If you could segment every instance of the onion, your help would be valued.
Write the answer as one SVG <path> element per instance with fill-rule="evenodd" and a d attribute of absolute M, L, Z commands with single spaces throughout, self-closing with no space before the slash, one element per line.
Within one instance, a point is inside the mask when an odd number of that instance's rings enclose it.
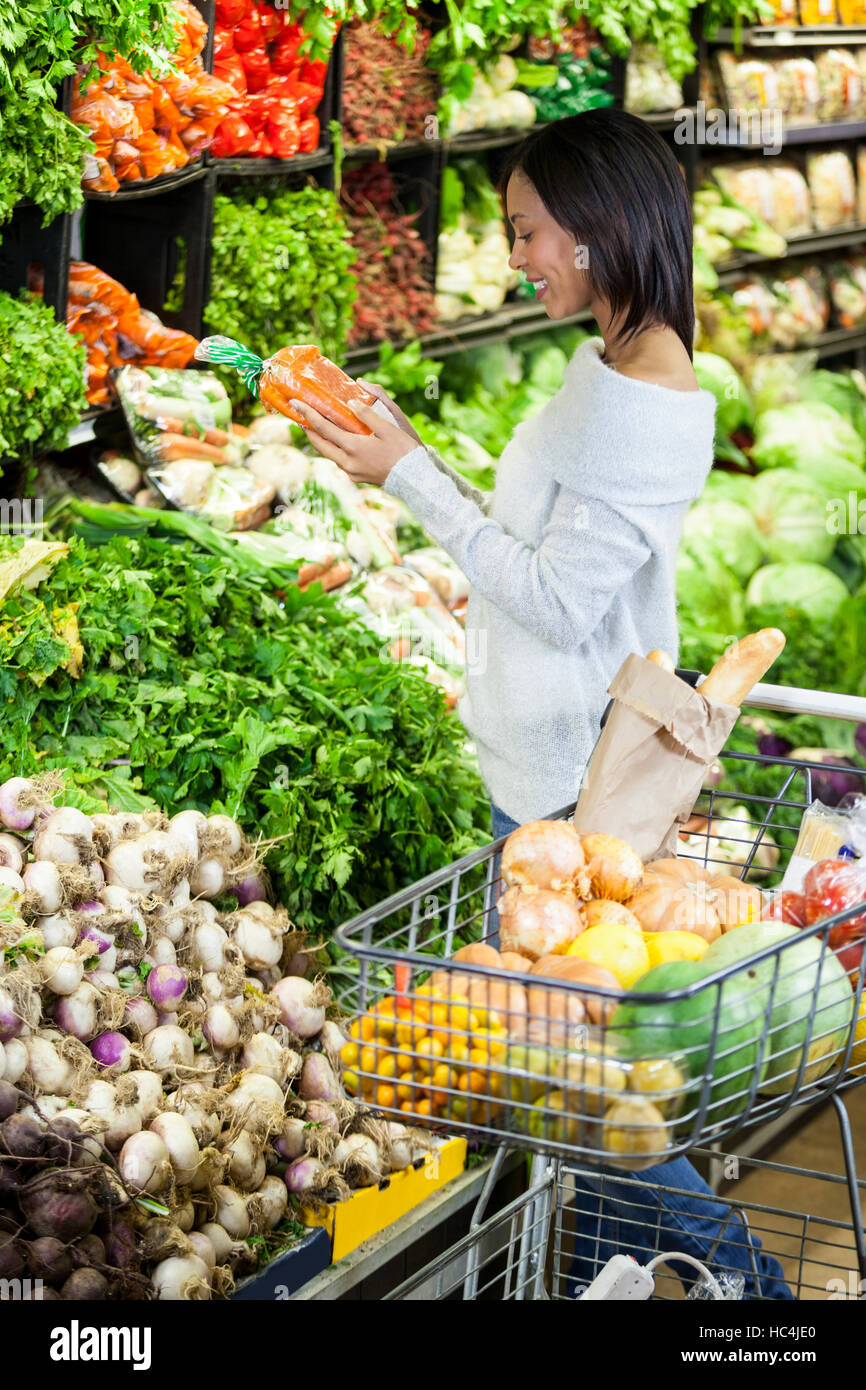
<path fill-rule="evenodd" d="M 135 1083 L 137 1098 L 131 1102 L 139 1112 L 143 1125 L 148 1125 L 153 1117 L 158 1113 L 163 1101 L 163 1095 L 161 1078 L 154 1072 L 140 1069 L 127 1072 L 127 1078 Z"/>
<path fill-rule="evenodd" d="M 300 1070 L 301 1060 L 297 1053 L 283 1046 L 273 1035 L 260 1032 L 253 1035 L 244 1046 L 241 1060 L 244 1068 L 270 1077 L 280 1085 Z"/>
<path fill-rule="evenodd" d="M 221 1051 L 228 1051 L 240 1042 L 240 1029 L 236 1020 L 230 1009 L 223 1003 L 215 1003 L 207 1009 L 202 1022 L 202 1034 L 212 1046 Z"/>
<path fill-rule="evenodd" d="M 52 1042 L 38 1035 L 27 1037 L 25 1044 L 28 1057 L 28 1069 L 37 1092 L 65 1096 L 71 1095 L 75 1082 L 75 1072 L 73 1066 L 59 1054 Z"/>
<path fill-rule="evenodd" d="M 225 882 L 225 871 L 219 860 L 212 858 L 207 858 L 199 861 L 191 876 L 190 885 L 192 893 L 197 897 L 216 897 L 224 890 Z"/>
<path fill-rule="evenodd" d="M 89 1042 L 96 1033 L 98 1025 L 98 1005 L 100 996 L 98 990 L 89 982 L 83 981 L 73 993 L 58 999 L 54 1012 L 54 1020 L 61 1029 L 83 1042 Z"/>
<path fill-rule="evenodd" d="M 191 1126 L 184 1116 L 173 1111 L 165 1111 L 155 1117 L 149 1126 L 150 1132 L 159 1135 L 167 1148 L 178 1183 L 183 1186 L 187 1186 L 195 1176 L 201 1159 L 200 1150 Z"/>
<path fill-rule="evenodd" d="M 573 890 L 581 897 L 588 896 L 589 882 L 586 872 L 586 860 L 580 836 L 571 823 L 565 821 L 535 820 L 522 825 L 510 834 L 502 850 L 501 865 L 502 878 L 509 887 L 531 885 L 552 890 Z"/>
<path fill-rule="evenodd" d="M 19 1039 L 12 1038 L 3 1043 L 5 1058 L 4 1080 L 13 1085 L 17 1084 L 27 1067 L 27 1050 L 24 1042 Z"/>
<path fill-rule="evenodd" d="M 298 1087 L 298 1093 L 302 1099 L 332 1102 L 345 1097 L 343 1090 L 331 1065 L 322 1053 L 308 1053 L 305 1058 Z"/>
<path fill-rule="evenodd" d="M 285 977 L 269 991 L 280 1007 L 281 1022 L 293 1033 L 300 1038 L 314 1037 L 320 1031 L 325 1021 L 325 1008 L 331 993 L 300 977 Z"/>
<path fill-rule="evenodd" d="M 599 925 L 625 925 L 636 931 L 642 931 L 640 923 L 632 911 L 622 903 L 606 899 L 593 899 L 583 904 L 582 911 L 588 928 Z"/>
<path fill-rule="evenodd" d="M 163 1191 L 171 1179 L 171 1166 L 168 1149 L 157 1133 L 143 1131 L 133 1135 L 125 1141 L 118 1158 L 120 1176 L 133 1192 L 157 1194 Z"/>
<path fill-rule="evenodd" d="M 150 1001 L 140 996 L 133 996 L 128 999 L 125 1007 L 124 1026 L 128 1026 L 135 1036 L 142 1037 L 158 1026 L 157 1013 Z"/>
<path fill-rule="evenodd" d="M 150 971 L 146 983 L 147 993 L 155 1007 L 162 1012 L 175 1011 L 183 999 L 188 986 L 187 975 L 175 965 L 159 965 Z"/>
<path fill-rule="evenodd" d="M 210 1298 L 210 1268 L 198 1255 L 192 1254 L 185 1256 L 174 1256 L 159 1263 L 154 1269 L 151 1278 L 159 1300 L 174 1301 L 206 1300 Z"/>
<path fill-rule="evenodd" d="M 130 1043 L 124 1035 L 115 1031 L 109 1031 L 99 1035 L 90 1043 L 90 1051 L 99 1065 L 106 1067 L 115 1067 L 122 1071 L 127 1070 L 130 1064 Z"/>
<path fill-rule="evenodd" d="M 33 840 L 33 859 L 51 861 L 56 865 L 61 864 L 80 865 L 85 862 L 92 862 L 93 855 L 92 846 L 93 827 L 90 818 L 76 808 L 66 806 L 52 812 L 41 825 Z"/>
<path fill-rule="evenodd" d="M 672 875 L 648 872 L 641 888 L 629 901 L 628 905 L 640 922 L 644 932 L 657 932 L 673 930 L 693 932 L 711 941 L 721 935 L 721 927 L 714 900 L 714 890 L 706 883 L 680 880 Z"/>
<path fill-rule="evenodd" d="M 545 955 L 564 951 L 584 929 L 585 921 L 577 901 L 572 895 L 533 887 L 514 887 L 508 889 L 497 904 L 500 926 L 500 946 L 503 951 L 514 951 L 534 961 Z"/>
<path fill-rule="evenodd" d="M 21 840 L 10 834 L 0 834 L 0 866 L 11 870 L 21 876 L 26 860 L 26 848 Z"/>
<path fill-rule="evenodd" d="M 62 904 L 64 895 L 59 871 L 53 862 L 42 860 L 34 860 L 23 869 L 23 879 L 27 892 L 31 897 L 37 912 L 40 916 L 46 916 L 58 912 Z"/>
<path fill-rule="evenodd" d="M 130 1104 L 118 1104 L 115 1087 L 109 1082 L 100 1080 L 92 1082 L 82 1102 L 83 1109 L 105 1123 L 107 1127 L 104 1138 L 106 1146 L 112 1150 L 118 1150 L 130 1136 L 142 1129 L 141 1117 L 137 1108 Z"/>
<path fill-rule="evenodd" d="M 592 885 L 592 896 L 622 902 L 631 897 L 640 886 L 643 876 L 643 864 L 636 852 L 624 841 L 613 836 L 599 833 L 582 836 L 583 849 L 587 859 L 587 869 Z"/>
<path fill-rule="evenodd" d="M 229 944 L 229 937 L 222 927 L 214 922 L 203 921 L 196 924 L 192 932 L 189 947 L 190 958 L 195 963 L 201 965 L 206 972 L 215 972 L 220 970 L 226 965 L 226 951 Z"/>
<path fill-rule="evenodd" d="M 189 1239 L 195 1253 L 208 1267 L 212 1271 L 216 1265 L 216 1252 L 212 1243 L 208 1236 L 201 1231 L 190 1231 Z"/>
<path fill-rule="evenodd" d="M 167 1071 L 179 1066 L 192 1067 L 194 1057 L 194 1047 L 191 1039 L 177 1025 L 163 1025 L 151 1030 L 145 1037 L 143 1043 L 144 1052 L 155 1069 L 159 1071 Z"/>
<path fill-rule="evenodd" d="M 285 1217 L 288 1205 L 288 1193 L 285 1183 L 273 1175 L 264 1178 L 257 1191 L 256 1200 L 261 1210 L 261 1227 L 265 1230 L 274 1230 Z"/>
<path fill-rule="evenodd" d="M 21 831 L 29 829 L 33 822 L 39 802 L 32 781 L 22 777 L 14 777 L 0 785 L 0 822 L 10 830 Z"/>
<path fill-rule="evenodd" d="M 71 947 L 75 945 L 77 930 L 74 924 L 64 912 L 56 912 L 50 915 L 37 918 L 35 925 L 42 934 L 45 950 L 48 951 L 56 947 Z"/>
<path fill-rule="evenodd" d="M 231 1254 L 234 1242 L 223 1226 L 215 1222 L 207 1222 L 200 1227 L 198 1233 L 206 1237 L 211 1244 L 218 1264 L 224 1264 Z"/>
<path fill-rule="evenodd" d="M 218 1224 L 222 1226 L 230 1236 L 237 1240 L 246 1239 L 250 1232 L 250 1224 L 246 1201 L 242 1195 L 227 1185 L 217 1185 L 214 1190 L 213 1195 L 216 1202 L 217 1213 L 216 1217 Z"/>

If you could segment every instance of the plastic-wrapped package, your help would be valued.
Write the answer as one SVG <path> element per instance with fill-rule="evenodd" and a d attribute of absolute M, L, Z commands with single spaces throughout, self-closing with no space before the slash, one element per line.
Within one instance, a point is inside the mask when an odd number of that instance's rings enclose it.
<path fill-rule="evenodd" d="M 429 584 L 418 574 L 407 569 L 392 567 L 365 577 L 351 589 L 342 601 L 382 639 L 389 658 L 418 666 L 432 683 L 442 689 L 448 704 L 453 708 L 464 689 L 465 635 L 459 623 L 441 602 Z"/>
<path fill-rule="evenodd" d="M 634 44 L 630 50 L 627 62 L 625 90 L 625 108 L 636 114 L 680 109 L 683 104 L 682 86 L 671 77 L 657 48 L 649 44 Z"/>
<path fill-rule="evenodd" d="M 310 477 L 297 493 L 297 505 L 323 521 L 332 536 L 342 541 L 351 557 L 364 568 L 379 568 L 400 564 L 399 551 L 367 507 L 356 484 L 332 461 L 322 457 L 312 457 Z"/>
<path fill-rule="evenodd" d="M 773 280 L 771 288 L 776 297 L 776 308 L 770 330 L 771 339 L 778 347 L 791 348 L 825 331 L 829 320 L 830 304 L 825 281 L 821 271 L 815 264 Z"/>
<path fill-rule="evenodd" d="M 727 194 L 745 207 L 754 215 L 761 218 L 775 229 L 773 185 L 770 169 L 766 163 L 759 164 L 732 164 L 715 166 L 712 171 L 714 179 Z"/>
<path fill-rule="evenodd" d="M 215 465 L 240 462 L 247 449 L 243 437 L 235 435 L 231 419 L 231 404 L 224 387 L 211 373 L 173 368 L 125 366 L 115 374 L 114 383 L 121 403 L 137 457 L 145 464 L 166 463 L 176 459 L 198 458 Z"/>
<path fill-rule="evenodd" d="M 824 267 L 834 309 L 840 326 L 849 329 L 866 325 L 866 258 L 859 256 L 851 256 L 838 261 L 826 262 Z"/>
<path fill-rule="evenodd" d="M 852 118 L 858 114 L 862 97 L 863 83 L 859 66 L 852 53 L 844 49 L 830 48 L 819 52 L 816 58 L 821 94 L 818 115 L 820 121 L 838 121 Z"/>
<path fill-rule="evenodd" d="M 403 563 L 417 571 L 428 581 L 439 597 L 449 608 L 455 603 L 465 600 L 469 592 L 469 581 L 450 556 L 438 546 L 431 546 L 404 553 Z"/>
<path fill-rule="evenodd" d="M 840 149 L 810 154 L 807 161 L 808 182 L 812 203 L 814 226 L 820 230 L 827 230 L 853 223 L 855 219 L 857 200 L 857 192 L 853 167 L 849 155 Z"/>
<path fill-rule="evenodd" d="M 781 107 L 781 98 L 778 72 L 773 63 L 765 59 L 753 58 L 738 58 L 731 52 L 724 50 L 718 54 L 718 68 L 729 107 L 740 109 L 768 109 Z"/>
<path fill-rule="evenodd" d="M 742 1273 L 721 1271 L 714 1275 L 716 1287 L 703 1277 L 697 1279 L 686 1296 L 688 1301 L 719 1301 L 719 1292 L 723 1301 L 739 1301 L 744 1298 L 745 1286 L 745 1277 Z M 740 1240 L 745 1239 L 741 1234 Z"/>
<path fill-rule="evenodd" d="M 806 26 L 817 26 L 825 24 L 835 24 L 837 21 L 835 0 L 799 0 L 800 24 Z"/>
<path fill-rule="evenodd" d="M 816 121 L 820 100 L 820 87 L 818 71 L 814 60 L 801 56 L 795 56 L 775 62 L 782 111 L 787 119 L 805 121 Z"/>
<path fill-rule="evenodd" d="M 812 229 L 812 216 L 809 189 L 802 173 L 793 165 L 778 164 L 774 162 L 770 171 L 773 205 L 773 219 L 768 219 L 775 230 L 787 237 L 807 234 Z"/>
<path fill-rule="evenodd" d="M 109 450 L 102 453 L 96 462 L 96 469 L 118 496 L 127 503 L 133 503 L 142 486 L 143 481 L 141 471 L 137 463 L 127 455 L 115 450 Z"/>
<path fill-rule="evenodd" d="M 858 224 L 866 224 L 866 145 L 857 147 L 856 166 L 857 197 L 856 210 L 856 220 Z"/>
<path fill-rule="evenodd" d="M 758 338 L 770 338 L 776 312 L 776 301 L 768 286 L 759 277 L 755 276 L 738 283 L 732 293 L 731 297 L 735 306 L 745 313 L 750 333 Z"/>
<path fill-rule="evenodd" d="M 217 466 L 205 459 L 192 457 L 176 459 L 149 469 L 146 478 L 166 499 L 179 509 L 202 517 L 218 529 L 229 531 L 245 530 L 259 525 L 270 517 L 270 506 L 274 497 L 273 487 L 255 478 L 248 469 L 231 465 Z"/>

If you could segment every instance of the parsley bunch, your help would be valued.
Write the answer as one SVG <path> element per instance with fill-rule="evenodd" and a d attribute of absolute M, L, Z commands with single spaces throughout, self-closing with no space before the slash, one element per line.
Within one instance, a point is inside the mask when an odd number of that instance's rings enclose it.
<path fill-rule="evenodd" d="M 55 320 L 52 311 L 39 299 L 23 292 L 19 298 L 0 292 L 0 460 L 30 460 L 38 454 L 65 447 L 69 430 L 86 407 L 84 388 L 85 351 L 82 343 Z"/>

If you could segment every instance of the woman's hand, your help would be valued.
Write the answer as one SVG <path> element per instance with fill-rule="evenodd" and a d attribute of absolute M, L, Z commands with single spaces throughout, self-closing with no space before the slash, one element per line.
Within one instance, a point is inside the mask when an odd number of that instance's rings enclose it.
<path fill-rule="evenodd" d="M 418 444 L 423 444 L 422 440 L 406 415 L 388 395 L 382 387 L 377 384 L 369 382 L 361 378 L 357 378 L 358 384 L 372 394 L 385 405 L 395 418 L 399 426 Z"/>
<path fill-rule="evenodd" d="M 371 432 L 368 436 L 347 431 L 332 423 L 308 405 L 293 398 L 291 405 L 303 419 L 306 435 L 318 453 L 332 460 L 356 483 L 384 484 L 393 466 L 421 442 L 416 435 L 385 419 L 369 406 L 352 403 L 350 407 L 359 419 Z M 389 409 L 397 410 L 386 397 L 385 403 Z"/>

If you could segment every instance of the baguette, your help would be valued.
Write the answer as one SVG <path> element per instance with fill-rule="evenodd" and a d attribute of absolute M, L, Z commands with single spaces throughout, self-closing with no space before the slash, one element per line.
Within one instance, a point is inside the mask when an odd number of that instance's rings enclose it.
<path fill-rule="evenodd" d="M 675 667 L 672 659 L 667 653 L 659 649 L 655 649 L 646 656 L 648 661 L 659 666 L 670 673 L 675 673 Z"/>
<path fill-rule="evenodd" d="M 701 694 L 718 702 L 733 706 L 739 706 L 754 686 L 764 675 L 782 651 L 786 640 L 784 633 L 777 629 L 767 628 L 751 634 L 734 643 L 716 663 L 709 674 L 698 688 Z"/>

